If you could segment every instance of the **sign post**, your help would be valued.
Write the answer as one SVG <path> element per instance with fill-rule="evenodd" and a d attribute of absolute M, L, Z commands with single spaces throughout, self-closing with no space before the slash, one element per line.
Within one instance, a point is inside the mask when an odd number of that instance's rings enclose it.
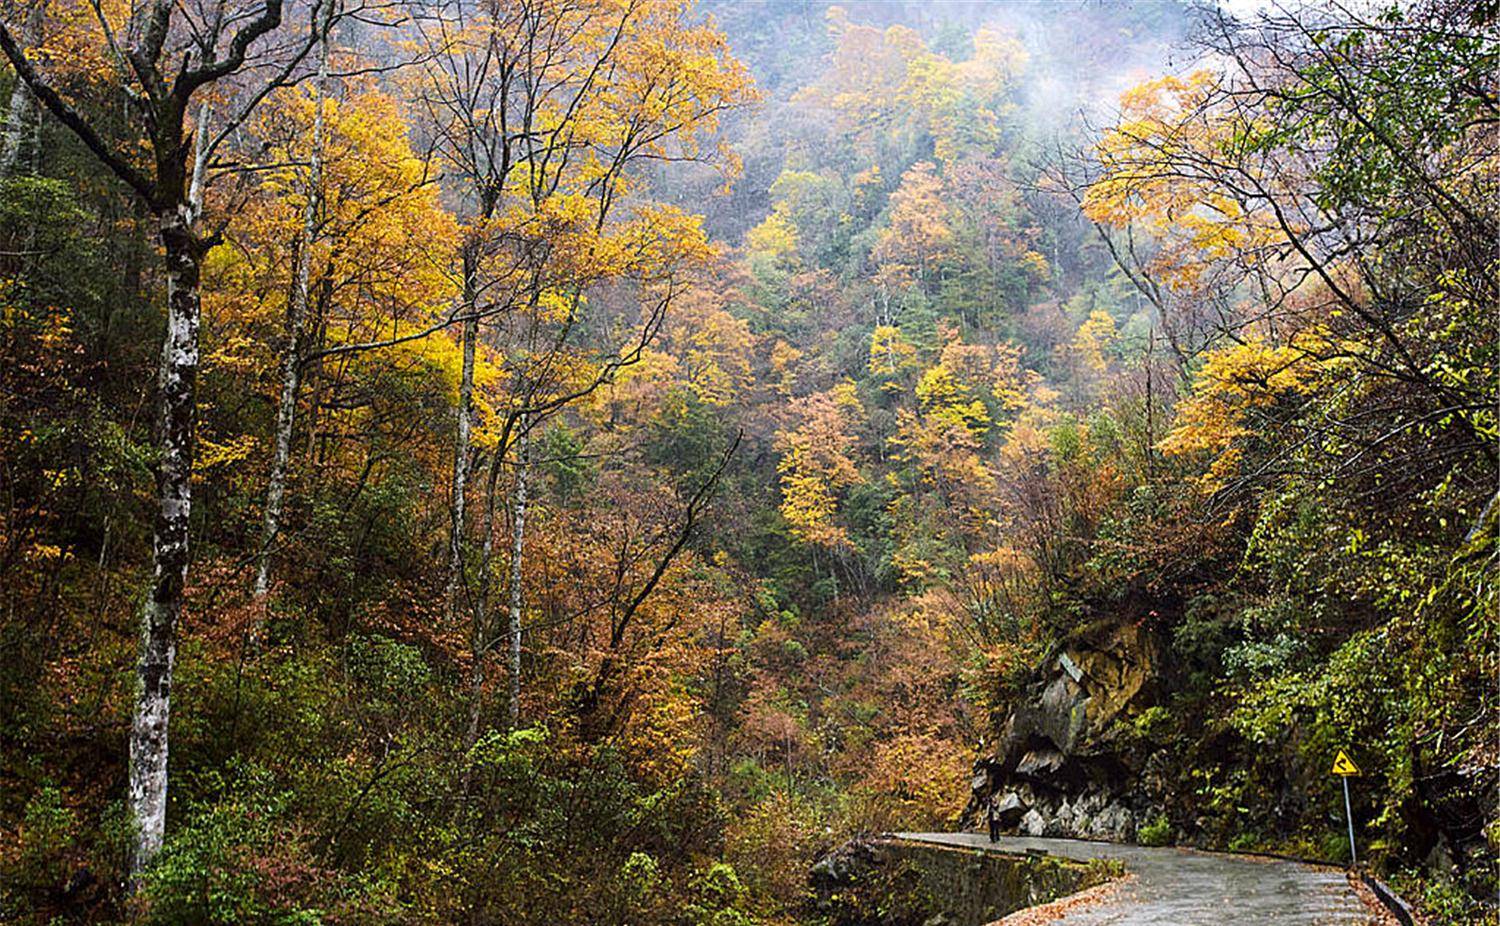
<path fill-rule="evenodd" d="M 1341 778 L 1342 782 L 1352 865 L 1357 866 L 1358 860 L 1356 847 L 1349 788 L 1349 778 L 1361 775 L 1360 770 L 1344 750 L 1339 749 L 1332 767 L 1331 773 Z"/>

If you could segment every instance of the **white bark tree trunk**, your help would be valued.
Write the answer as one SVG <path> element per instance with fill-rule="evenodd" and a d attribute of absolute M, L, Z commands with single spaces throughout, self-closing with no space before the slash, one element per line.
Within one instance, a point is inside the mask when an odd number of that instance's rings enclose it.
<path fill-rule="evenodd" d="M 24 81 L 17 80 L 12 90 L 6 111 L 4 129 L 0 136 L 0 177 L 7 177 L 16 172 L 34 112 L 34 100 Z"/>
<path fill-rule="evenodd" d="M 523 589 L 523 554 L 529 468 L 529 427 L 524 415 L 520 420 L 521 433 L 519 439 L 514 490 L 512 544 L 509 583 L 509 605 L 508 626 L 509 648 L 509 723 L 512 730 L 519 725 L 520 715 Z"/>
<path fill-rule="evenodd" d="M 138 673 L 138 688 L 129 746 L 129 806 L 136 829 L 131 871 L 138 875 L 160 850 L 164 839 L 167 792 L 168 727 L 177 622 L 180 616 L 189 557 L 189 530 L 194 447 L 195 387 L 198 364 L 200 246 L 191 232 L 191 207 L 183 207 L 160 218 L 160 236 L 166 252 L 167 324 L 158 373 L 158 416 L 157 509 L 154 522 L 152 587 L 144 609 Z"/>
<path fill-rule="evenodd" d="M 310 275 L 321 189 L 323 160 L 322 153 L 326 88 L 328 77 L 328 29 L 333 7 L 329 4 L 320 37 L 318 72 L 313 88 L 315 106 L 310 159 L 306 185 L 306 196 L 297 246 L 295 277 L 287 310 L 285 342 L 280 364 L 281 379 L 274 438 L 273 457 L 269 475 L 263 519 L 262 539 L 257 557 L 257 569 L 253 592 L 257 604 L 263 611 L 269 588 L 272 549 L 279 533 L 295 420 L 302 361 L 302 338 L 309 301 Z"/>
<path fill-rule="evenodd" d="M 201 267 L 207 243 L 195 230 L 210 147 L 201 131 L 191 177 L 185 157 L 189 134 L 185 117 L 195 93 L 244 68 L 247 51 L 256 40 L 281 28 L 283 7 L 281 0 L 268 0 L 258 13 L 238 23 L 228 56 L 216 60 L 213 55 L 223 22 L 194 24 L 207 51 L 196 60 L 163 53 L 167 46 L 151 37 L 174 34 L 172 4 L 157 4 L 151 27 L 128 55 L 138 78 L 153 91 L 140 98 L 127 91 L 119 96 L 141 108 L 151 129 L 145 138 L 155 163 L 148 173 L 130 156 L 124 156 L 38 72 L 4 21 L 0 18 L 0 51 L 38 100 L 154 212 L 165 257 L 167 299 L 165 332 L 159 361 L 157 391 L 156 511 L 153 520 L 153 574 L 142 616 L 136 699 L 129 738 L 128 807 L 134 827 L 130 879 L 132 886 L 163 846 L 167 800 L 168 735 L 177 625 L 181 615 L 189 556 L 196 380 L 199 362 L 200 287 Z"/>
<path fill-rule="evenodd" d="M 477 271 L 478 255 L 477 242 L 465 246 L 463 257 L 463 315 L 462 344 L 463 356 L 459 390 L 450 510 L 451 524 L 448 585 L 446 593 L 446 615 L 448 623 L 452 624 L 457 614 L 459 598 L 463 585 L 465 534 L 465 496 L 468 478 L 470 441 L 472 425 L 475 353 L 478 336 L 477 301 Z"/>
<path fill-rule="evenodd" d="M 5 113 L 3 131 L 0 131 L 0 178 L 12 176 L 22 167 L 23 154 L 27 151 L 29 134 L 34 131 L 37 123 L 37 101 L 24 80 L 17 78 L 13 86 Z M 26 47 L 35 47 L 40 39 L 45 5 L 34 1 L 20 29 L 20 39 Z"/>
<path fill-rule="evenodd" d="M 490 625 L 490 594 L 493 583 L 494 546 L 498 476 L 503 467 L 505 449 L 503 445 L 498 447 L 491 461 L 485 503 L 485 524 L 481 549 L 478 586 L 476 590 L 471 629 L 471 658 L 469 715 L 465 743 L 466 750 L 477 742 L 482 718 L 483 689 L 485 678 L 484 661 L 494 641 Z M 466 769 L 464 779 L 465 794 L 468 786 L 468 773 Z"/>

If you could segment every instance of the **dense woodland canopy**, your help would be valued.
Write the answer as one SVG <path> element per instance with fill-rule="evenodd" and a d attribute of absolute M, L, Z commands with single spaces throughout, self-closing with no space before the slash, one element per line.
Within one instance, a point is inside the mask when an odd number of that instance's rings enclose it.
<path fill-rule="evenodd" d="M 1497 258 L 1500 105 L 1494 4 L 1445 0 L 1217 9 L 1168 2 L 976 3 L 621 0 L 0 0 L 0 589 L 0 920 L 22 923 L 662 923 L 725 926 L 811 922 L 806 873 L 816 854 L 858 831 L 952 826 L 969 795 L 969 770 L 1034 667 L 1085 627 L 1129 623 L 1166 647 L 1159 703 L 1119 720 L 1116 738 L 1155 752 L 1153 839 L 1342 860 L 1342 805 L 1325 765 L 1344 746 L 1364 765 L 1355 821 L 1371 860 L 1441 923 L 1493 917 L 1497 882 Z"/>

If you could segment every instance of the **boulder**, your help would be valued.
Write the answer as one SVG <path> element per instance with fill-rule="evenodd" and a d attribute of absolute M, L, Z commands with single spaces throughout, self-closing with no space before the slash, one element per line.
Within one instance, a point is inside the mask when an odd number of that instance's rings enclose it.
<path fill-rule="evenodd" d="M 1048 835 L 1057 836 L 1068 836 L 1076 832 L 1079 818 L 1079 812 L 1077 806 L 1065 800 L 1058 806 L 1056 811 L 1048 822 Z"/>
<path fill-rule="evenodd" d="M 1119 842 L 1124 842 L 1132 840 L 1136 831 L 1136 820 L 1133 813 L 1118 802 L 1109 804 L 1090 819 L 1085 831 L 1079 834 L 1090 838 Z"/>
<path fill-rule="evenodd" d="M 996 818 L 1001 826 L 1008 828 L 1014 826 L 1024 815 L 1028 807 L 1019 794 L 1014 791 L 1009 792 L 995 804 L 994 811 Z"/>
<path fill-rule="evenodd" d="M 1089 819 L 1104 809 L 1109 802 L 1109 797 L 1100 790 L 1089 790 L 1080 795 L 1074 803 L 1076 813 L 1080 819 Z"/>
<path fill-rule="evenodd" d="M 1037 731 L 1045 735 L 1062 753 L 1072 753 L 1087 724 L 1089 699 L 1082 687 L 1067 677 L 1057 677 L 1043 692 L 1036 717 L 1038 722 Z"/>
<path fill-rule="evenodd" d="M 1028 751 L 1024 754 L 1016 766 L 1014 771 L 1016 775 L 1033 778 L 1044 779 L 1055 773 L 1061 768 L 1065 761 L 1064 755 L 1055 749 L 1042 749 Z"/>
<path fill-rule="evenodd" d="M 1029 836 L 1044 836 L 1047 826 L 1047 820 L 1034 808 L 1027 811 L 1020 822 L 1019 827 L 1022 834 Z"/>
<path fill-rule="evenodd" d="M 1059 807 L 1060 815 L 1055 815 L 1046 819 L 1043 827 L 1042 836 L 1054 838 L 1060 838 L 1072 835 L 1072 830 L 1069 822 L 1072 818 L 1071 808 Z"/>
<path fill-rule="evenodd" d="M 1070 655 L 1082 674 L 1090 694 L 1087 723 L 1091 731 L 1102 731 L 1147 688 L 1155 675 L 1155 648 L 1137 623 L 1123 623 L 1114 628 L 1108 636 L 1092 646 L 1071 651 Z"/>
<path fill-rule="evenodd" d="M 831 895 L 858 882 L 860 878 L 876 868 L 879 864 L 874 848 L 867 840 L 854 839 L 838 847 L 815 862 L 810 873 L 810 880 L 816 892 L 821 895 Z"/>

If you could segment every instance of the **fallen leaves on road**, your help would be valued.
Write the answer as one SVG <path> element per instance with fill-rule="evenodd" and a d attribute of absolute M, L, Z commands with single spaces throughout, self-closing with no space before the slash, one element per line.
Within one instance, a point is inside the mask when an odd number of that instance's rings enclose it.
<path fill-rule="evenodd" d="M 1015 912 L 987 926 L 1044 926 L 1078 910 L 1114 900 L 1123 886 L 1135 880 L 1135 875 L 1127 875 L 1114 880 L 1067 896 L 1049 903 Z"/>
<path fill-rule="evenodd" d="M 1349 873 L 1347 878 L 1351 888 L 1370 913 L 1370 918 L 1367 922 L 1372 926 L 1399 926 L 1399 921 L 1391 911 L 1380 900 L 1365 882 L 1357 875 Z M 1418 922 L 1425 926 L 1425 921 Z"/>

